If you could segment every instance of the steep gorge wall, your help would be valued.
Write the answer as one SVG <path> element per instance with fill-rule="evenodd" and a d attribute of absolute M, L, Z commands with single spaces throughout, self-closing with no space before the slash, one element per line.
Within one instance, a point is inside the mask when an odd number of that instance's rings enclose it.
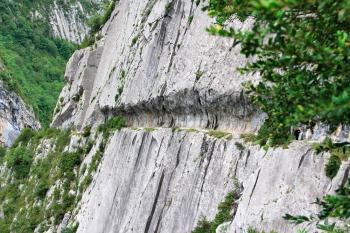
<path fill-rule="evenodd" d="M 73 126 L 82 129 L 90 124 L 94 128 L 112 115 L 122 115 L 127 119 L 129 128 L 116 133 L 108 142 L 102 161 L 92 183 L 84 194 L 80 206 L 70 222 L 79 221 L 78 232 L 158 232 L 167 233 L 172 232 L 191 233 L 201 215 L 211 219 L 215 216 L 217 205 L 234 186 L 234 177 L 242 185 L 242 195 L 238 202 L 235 218 L 230 222 L 227 233 L 246 232 L 249 226 L 261 229 L 292 233 L 297 228 L 282 219 L 283 213 L 310 214 L 318 211 L 312 203 L 315 199 L 337 188 L 348 176 L 349 162 L 344 163 L 336 178 L 331 180 L 325 176 L 323 169 L 328 153 L 316 154 L 307 142 L 294 142 L 286 149 L 279 148 L 266 150 L 245 143 L 244 149 L 238 147 L 239 135 L 244 132 L 255 132 L 265 116 L 249 104 L 240 85 L 247 80 L 257 81 L 259 76 L 241 76 L 235 68 L 242 66 L 246 61 L 237 48 L 232 46 L 232 41 L 212 36 L 204 31 L 212 20 L 201 10 L 202 2 L 197 6 L 195 1 L 175 0 L 169 2 L 164 0 L 120 0 L 102 32 L 103 38 L 93 46 L 76 52 L 67 65 L 66 78 L 68 82 L 61 94 L 51 126 L 66 128 Z M 207 135 L 207 129 L 219 129 L 232 133 L 232 139 L 218 139 Z M 250 22 L 243 23 L 233 20 L 232 25 L 236 27 L 248 27 Z M 168 128 L 186 128 L 181 130 L 172 130 Z"/>
<path fill-rule="evenodd" d="M 344 169 L 350 165 L 344 165 L 338 176 L 331 182 L 322 172 L 326 154 L 315 154 L 305 142 L 294 142 L 287 150 L 280 149 L 265 151 L 256 146 L 247 146 L 243 149 L 237 147 L 237 142 L 243 143 L 240 139 L 216 139 L 201 132 L 190 132 L 185 130 L 174 132 L 170 129 L 161 129 L 149 132 L 125 129 L 113 136 L 109 142 L 100 166 L 93 182 L 83 196 L 79 213 L 76 218 L 79 223 L 78 232 L 84 233 L 109 232 L 137 232 L 178 233 L 191 232 L 201 217 L 213 219 L 217 211 L 217 207 L 227 193 L 234 189 L 235 179 L 241 183 L 242 195 L 234 209 L 236 215 L 226 232 L 246 232 L 249 227 L 280 232 L 295 232 L 299 228 L 281 219 L 285 213 L 308 215 L 317 212 L 317 207 L 311 203 L 318 197 L 335 188 L 344 180 Z M 305 228 L 313 229 L 313 225 Z"/>

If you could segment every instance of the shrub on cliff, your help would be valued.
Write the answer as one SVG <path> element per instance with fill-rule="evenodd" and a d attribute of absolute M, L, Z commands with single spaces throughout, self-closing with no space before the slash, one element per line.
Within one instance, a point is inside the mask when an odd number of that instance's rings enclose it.
<path fill-rule="evenodd" d="M 7 165 L 11 168 L 13 169 L 14 174 L 17 179 L 22 179 L 26 177 L 29 173 L 31 166 L 33 158 L 33 155 L 24 147 L 19 147 L 11 149 L 7 155 L 6 156 Z"/>

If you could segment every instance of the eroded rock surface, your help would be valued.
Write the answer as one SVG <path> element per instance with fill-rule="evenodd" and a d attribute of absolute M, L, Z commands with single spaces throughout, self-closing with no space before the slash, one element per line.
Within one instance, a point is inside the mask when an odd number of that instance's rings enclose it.
<path fill-rule="evenodd" d="M 68 65 L 66 77 L 70 82 L 63 90 L 61 96 L 63 101 L 56 106 L 60 110 L 55 116 L 52 126 L 59 127 L 67 127 L 73 125 L 82 126 L 102 121 L 105 116 L 114 113 L 122 114 L 128 118 L 130 123 L 135 126 L 178 126 L 212 128 L 218 128 L 240 132 L 256 130 L 263 118 L 248 102 L 242 91 L 241 84 L 248 80 L 254 80 L 258 78 L 239 75 L 236 69 L 244 64 L 246 60 L 239 52 L 238 47 L 232 48 L 232 40 L 209 35 L 204 29 L 210 25 L 211 19 L 201 9 L 201 5 L 196 5 L 194 1 L 172 1 L 170 11 L 166 6 L 168 1 L 126 1 L 120 0 L 109 21 L 103 29 L 104 37 L 93 47 L 75 53 Z M 236 21 L 232 23 L 237 27 L 248 26 L 240 23 Z"/>
<path fill-rule="evenodd" d="M 294 142 L 289 149 L 272 149 L 265 151 L 257 146 L 247 146 L 243 149 L 237 147 L 237 143 L 244 143 L 238 139 L 227 140 L 210 137 L 204 133 L 183 131 L 173 132 L 169 129 L 161 129 L 149 132 L 124 129 L 113 136 L 109 142 L 102 162 L 91 186 L 84 194 L 80 211 L 77 217 L 79 224 L 78 232 L 84 233 L 111 232 L 139 232 L 178 233 L 191 232 L 200 218 L 204 216 L 210 220 L 214 218 L 218 205 L 224 198 L 226 194 L 234 189 L 235 179 L 241 183 L 243 190 L 235 217 L 228 229 L 228 233 L 245 232 L 249 227 L 280 232 L 296 232 L 297 227 L 285 221 L 282 217 L 285 213 L 298 214 L 311 214 L 317 212 L 317 206 L 312 204 L 316 198 L 337 187 L 344 177 L 343 169 L 332 182 L 323 173 L 324 161 L 328 154 L 315 154 L 306 142 Z"/>
<path fill-rule="evenodd" d="M 20 97 L 13 93 L 8 91 L 0 83 L 0 144 L 7 147 L 11 146 L 23 128 L 40 129 L 40 122 L 36 121 L 35 116 L 33 112 L 23 101 Z"/>
<path fill-rule="evenodd" d="M 104 157 L 92 183 L 84 194 L 80 206 L 70 222 L 79 221 L 78 232 L 99 233 L 155 232 L 160 233 L 191 233 L 201 216 L 213 219 L 217 211 L 217 206 L 234 186 L 234 180 L 239 180 L 243 189 L 234 218 L 227 228 L 227 233 L 241 233 L 252 227 L 262 230 L 274 230 L 287 233 L 294 233 L 298 228 L 283 220 L 282 216 L 286 213 L 307 215 L 319 211 L 313 203 L 315 199 L 337 188 L 348 177 L 349 162 L 344 163 L 337 177 L 331 180 L 324 175 L 324 163 L 330 154 L 315 154 L 306 140 L 293 142 L 288 149 L 277 148 L 266 151 L 258 147 L 245 143 L 239 139 L 239 133 L 256 132 L 265 117 L 249 103 L 242 89 L 242 82 L 259 80 L 259 76 L 242 76 L 236 70 L 247 62 L 236 47 L 232 47 L 232 40 L 209 35 L 205 30 L 212 21 L 195 1 L 179 0 L 120 0 L 102 31 L 103 38 L 93 46 L 76 52 L 69 61 L 65 75 L 68 83 L 62 91 L 51 126 L 64 128 L 75 127 L 80 130 L 89 125 L 95 128 L 106 119 L 115 115 L 122 115 L 127 119 L 129 128 L 116 133 L 107 143 Z M 233 133 L 233 139 L 218 139 L 207 135 L 202 129 L 218 129 Z M 249 27 L 250 21 L 243 24 L 233 19 L 231 23 L 235 27 Z M 131 130 L 136 127 L 157 127 L 157 130 L 149 129 Z M 314 225 L 304 226 L 314 231 Z M 188 130 L 175 130 L 178 126 Z M 239 148 L 237 142 L 244 146 Z"/>

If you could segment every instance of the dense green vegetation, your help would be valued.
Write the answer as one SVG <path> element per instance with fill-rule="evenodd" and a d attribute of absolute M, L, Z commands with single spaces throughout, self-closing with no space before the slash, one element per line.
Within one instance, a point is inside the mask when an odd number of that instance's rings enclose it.
<path fill-rule="evenodd" d="M 114 117 L 107 121 L 99 127 L 97 134 L 91 133 L 91 127 L 87 127 L 80 133 L 69 130 L 61 130 L 48 128 L 36 132 L 28 129 L 23 130 L 14 145 L 5 152 L 0 159 L 0 165 L 6 164 L 7 168 L 5 171 L 1 170 L 0 182 L 1 186 L 0 193 L 0 205 L 6 218 L 0 220 L 0 232 L 33 232 L 36 228 L 41 232 L 45 231 L 51 226 L 56 226 L 61 223 L 63 218 L 66 213 L 71 213 L 80 201 L 82 194 L 93 180 L 93 173 L 97 170 L 104 153 L 105 145 L 111 134 L 125 126 L 125 120 L 120 117 Z M 72 134 L 80 136 L 80 141 L 86 140 L 73 150 L 67 152 L 67 148 Z M 96 147 L 94 154 L 90 163 L 82 165 L 84 158 L 91 151 L 94 146 Z M 71 227 L 66 229 L 65 232 L 75 232 L 78 225 L 74 224 Z M 50 141 L 51 149 L 50 147 L 46 153 L 47 147 L 42 145 L 43 141 Z M 97 137 L 102 138 L 97 141 Z"/>
<path fill-rule="evenodd" d="M 3 80 L 8 89 L 12 90 L 19 94 L 25 101 L 29 105 L 33 106 L 35 112 L 38 116 L 43 125 L 47 125 L 50 121 L 51 116 L 59 94 L 63 85 L 63 76 L 66 62 L 74 50 L 76 46 L 71 43 L 59 38 L 54 38 L 52 34 L 52 30 L 48 20 L 50 10 L 53 5 L 53 1 L 49 0 L 25 0 L 21 1 L 3 0 L 0 3 L 0 60 L 5 66 L 5 70 L 0 70 L 0 79 Z M 92 12 L 96 11 L 98 7 L 87 0 L 79 0 L 86 10 Z M 63 1 L 56 1 L 64 8 L 77 1 L 75 0 L 67 2 Z M 42 17 L 33 17 L 34 10 L 40 13 Z M 83 15 L 80 17 L 87 17 Z"/>
<path fill-rule="evenodd" d="M 211 33 L 233 38 L 236 44 L 241 45 L 241 52 L 248 57 L 255 57 L 255 59 L 240 70 L 245 73 L 259 73 L 263 81 L 256 85 L 250 83 L 246 83 L 247 91 L 254 103 L 267 113 L 268 118 L 258 134 L 265 140 L 260 140 L 261 144 L 279 145 L 285 143 L 290 137 L 291 126 L 297 127 L 302 124 L 312 128 L 316 120 L 323 122 L 335 127 L 342 123 L 350 123 L 350 101 L 349 72 L 350 40 L 349 36 L 350 26 L 349 20 L 350 5 L 349 1 L 315 0 L 306 1 L 286 0 L 210 0 L 207 7 L 209 14 L 216 17 L 216 24 L 209 29 Z M 224 22 L 235 13 L 242 22 L 249 17 L 253 17 L 255 21 L 250 29 L 234 29 L 225 27 Z"/>
<path fill-rule="evenodd" d="M 81 153 L 80 151 L 69 153 L 63 150 L 69 142 L 71 132 L 68 130 L 62 131 L 54 129 L 48 129 L 37 132 L 30 132 L 30 130 L 24 130 L 16 144 L 7 151 L 5 158 L 10 173 L 1 175 L 3 180 L 0 181 L 6 184 L 0 189 L 0 202 L 3 207 L 5 218 L 0 220 L 0 232 L 33 232 L 36 227 L 45 221 L 53 220 L 54 224 L 58 224 L 62 219 L 64 214 L 74 206 L 75 197 L 69 193 L 70 189 L 74 188 L 76 177 L 74 170 L 76 166 L 79 166 Z M 40 159 L 33 163 L 34 156 L 41 152 L 37 150 L 42 139 L 49 139 L 55 141 L 55 148 L 45 157 Z M 46 198 L 47 191 L 59 180 L 63 183 L 57 186 L 51 199 Z M 41 230 L 47 229 L 48 221 L 42 225 Z M 17 221 L 13 221 L 15 215 Z"/>

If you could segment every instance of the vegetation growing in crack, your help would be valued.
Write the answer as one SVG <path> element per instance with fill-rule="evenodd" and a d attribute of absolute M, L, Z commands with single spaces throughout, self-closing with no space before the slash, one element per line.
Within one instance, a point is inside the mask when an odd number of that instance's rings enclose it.
<path fill-rule="evenodd" d="M 212 221 L 208 221 L 205 217 L 201 217 L 192 233 L 215 233 L 218 226 L 226 222 L 230 222 L 234 218 L 235 210 L 233 210 L 236 201 L 239 199 L 240 195 L 240 189 L 238 184 L 236 184 L 234 191 L 229 192 L 226 196 L 223 202 L 220 203 L 218 207 L 218 211 L 215 217 Z"/>
<path fill-rule="evenodd" d="M 249 227 L 247 231 L 247 233 L 266 233 L 268 232 L 262 231 L 260 231 L 255 228 L 251 227 Z M 269 233 L 278 233 L 275 231 L 271 231 Z"/>
<path fill-rule="evenodd" d="M 124 118 L 119 116 L 115 116 L 107 121 L 103 124 L 98 127 L 98 132 L 103 134 L 102 135 L 102 140 L 99 145 L 98 149 L 92 158 L 92 159 L 88 167 L 83 167 L 82 172 L 83 176 L 85 172 L 85 170 L 87 170 L 87 174 L 84 178 L 79 187 L 79 193 L 83 193 L 90 184 L 91 183 L 93 179 L 92 175 L 97 169 L 103 156 L 105 148 L 107 141 L 109 138 L 111 133 L 119 130 L 126 126 L 125 120 Z M 91 149 L 88 142 L 87 146 L 88 147 L 90 152 Z"/>
<path fill-rule="evenodd" d="M 125 81 L 126 74 L 125 70 L 122 69 L 119 77 L 119 81 L 117 89 L 117 93 L 115 97 L 115 101 L 118 102 L 120 99 L 122 93 L 124 89 Z"/>
<path fill-rule="evenodd" d="M 208 135 L 219 139 L 224 138 L 229 138 L 231 135 L 231 133 L 229 133 L 217 130 L 211 130 L 207 132 Z"/>
<path fill-rule="evenodd" d="M 97 131 L 102 133 L 104 139 L 108 139 L 111 133 L 121 129 L 122 128 L 126 126 L 126 122 L 124 118 L 120 116 L 115 116 L 106 121 L 105 123 L 100 125 L 97 130 Z"/>
<path fill-rule="evenodd" d="M 325 166 L 325 171 L 326 175 L 330 178 L 334 178 L 337 174 L 342 162 L 348 160 L 348 159 L 350 155 L 350 146 L 346 143 L 333 143 L 331 139 L 330 138 L 326 138 L 322 143 L 317 143 L 313 144 L 313 146 L 314 150 L 318 153 L 325 151 L 330 153 L 331 155 L 328 160 Z"/>

